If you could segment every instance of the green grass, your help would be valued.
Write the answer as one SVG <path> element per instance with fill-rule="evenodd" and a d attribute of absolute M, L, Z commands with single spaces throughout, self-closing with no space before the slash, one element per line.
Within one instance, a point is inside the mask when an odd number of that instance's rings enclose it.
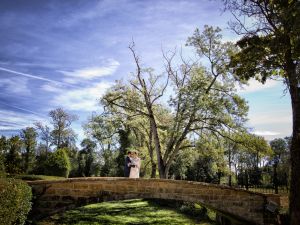
<path fill-rule="evenodd" d="M 146 200 L 134 199 L 136 200 L 131 200 L 108 202 L 89 205 L 68 211 L 61 215 L 57 214 L 39 222 L 38 225 L 65 225 L 98 225 L 102 224 L 109 225 L 115 224 L 113 225 L 129 224 L 134 225 L 141 224 L 145 225 L 149 224 L 182 225 L 196 224 L 205 225 L 210 225 L 213 223 L 203 222 L 199 222 L 185 215 L 180 213 L 173 209 L 166 207 L 162 207 L 150 201 Z"/>
<path fill-rule="evenodd" d="M 26 180 L 30 181 L 39 180 L 51 180 L 66 179 L 65 177 L 50 176 L 42 175 L 33 175 L 23 174 L 20 174 L 16 175 L 8 175 L 8 177 L 18 179 Z"/>

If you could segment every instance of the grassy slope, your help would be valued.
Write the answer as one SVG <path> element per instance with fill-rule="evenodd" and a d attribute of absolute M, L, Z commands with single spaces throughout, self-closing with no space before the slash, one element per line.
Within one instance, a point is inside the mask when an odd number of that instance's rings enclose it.
<path fill-rule="evenodd" d="M 84 225 L 91 224 L 95 225 L 98 224 L 114 225 L 123 224 L 139 224 L 143 225 L 150 224 L 181 225 L 188 224 L 194 224 L 209 225 L 213 223 L 202 222 L 198 222 L 180 213 L 173 209 L 168 208 L 159 206 L 154 203 L 150 201 L 143 200 L 137 199 L 139 200 L 129 200 L 112 202 L 108 202 L 96 204 L 89 205 L 73 210 L 68 211 L 62 215 L 55 215 L 49 218 L 38 223 L 40 225 L 68 224 L 73 225 L 86 224 Z"/>
<path fill-rule="evenodd" d="M 54 180 L 67 179 L 64 177 L 51 176 L 43 175 L 33 175 L 21 174 L 19 175 L 10 175 L 7 177 L 18 179 L 26 180 L 30 181 L 39 180 Z"/>

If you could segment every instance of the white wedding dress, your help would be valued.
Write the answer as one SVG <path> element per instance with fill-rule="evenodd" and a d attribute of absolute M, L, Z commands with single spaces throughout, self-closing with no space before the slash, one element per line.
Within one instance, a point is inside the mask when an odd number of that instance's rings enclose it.
<path fill-rule="evenodd" d="M 134 165 L 135 165 L 135 167 L 131 167 L 130 171 L 129 178 L 139 178 L 140 168 L 140 158 L 136 157 L 138 158 L 131 158 L 131 164 Z"/>

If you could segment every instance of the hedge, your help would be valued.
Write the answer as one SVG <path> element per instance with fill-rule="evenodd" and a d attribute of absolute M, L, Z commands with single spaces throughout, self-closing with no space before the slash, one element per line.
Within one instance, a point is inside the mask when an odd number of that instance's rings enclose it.
<path fill-rule="evenodd" d="M 25 223 L 27 215 L 31 208 L 31 204 L 32 194 L 31 189 L 24 181 L 8 178 L 0 178 L 0 224 L 10 225 L 15 224 L 19 224 L 21 225 Z"/>

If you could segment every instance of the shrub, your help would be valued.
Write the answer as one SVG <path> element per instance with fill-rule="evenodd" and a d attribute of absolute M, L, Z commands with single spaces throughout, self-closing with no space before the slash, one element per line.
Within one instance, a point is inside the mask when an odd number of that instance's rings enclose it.
<path fill-rule="evenodd" d="M 66 153 L 66 149 L 62 148 L 64 149 L 59 149 L 57 150 L 53 153 L 48 156 L 46 169 L 45 173 L 46 175 L 57 176 L 62 176 L 67 178 L 71 169 L 70 159 L 69 158 L 68 154 Z"/>
<path fill-rule="evenodd" d="M 0 178 L 0 224 L 4 224 L 8 225 L 15 224 L 24 224 L 27 217 L 27 215 L 31 208 L 31 202 L 32 194 L 31 189 L 24 181 L 7 178 Z"/>

